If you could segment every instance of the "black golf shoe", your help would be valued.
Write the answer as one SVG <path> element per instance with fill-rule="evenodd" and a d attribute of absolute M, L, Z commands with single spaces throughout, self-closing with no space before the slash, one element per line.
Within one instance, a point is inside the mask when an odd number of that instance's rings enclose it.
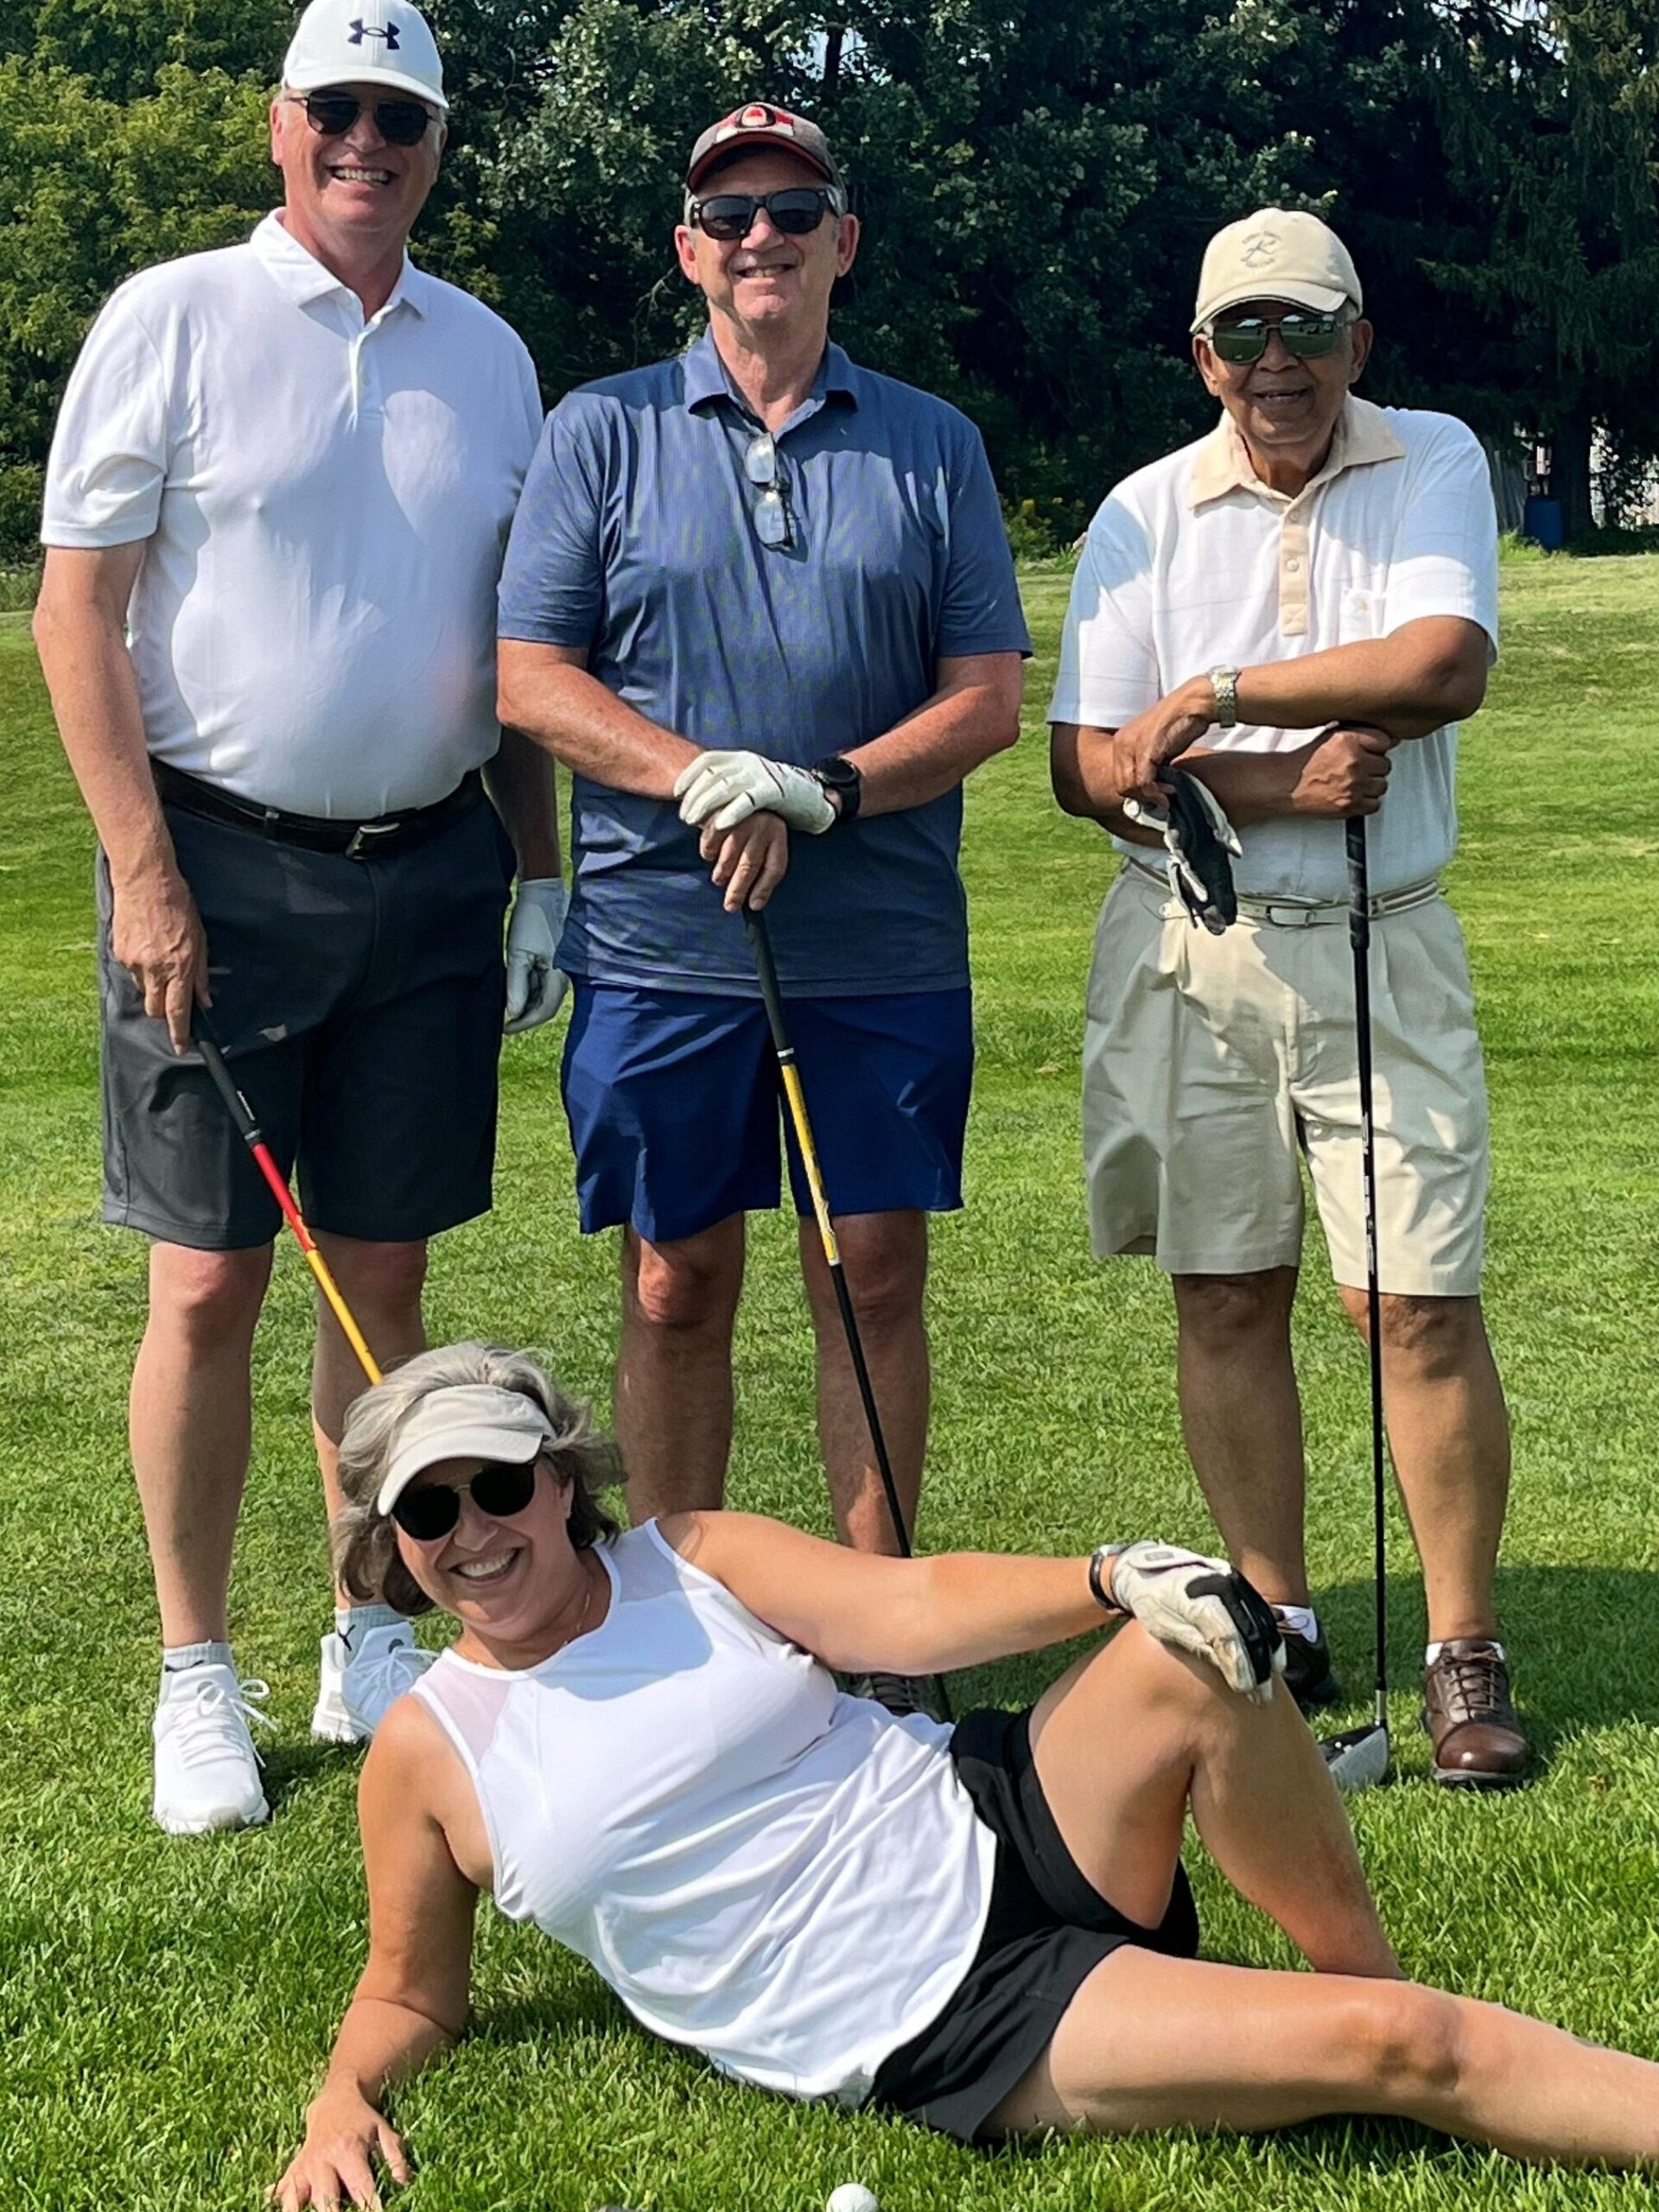
<path fill-rule="evenodd" d="M 932 1685 L 929 1680 L 878 1670 L 844 1677 L 844 1688 L 848 1695 L 873 1700 L 897 1717 L 920 1714 L 936 1719 L 941 1717 L 937 1710 Z"/>
<path fill-rule="evenodd" d="M 1333 1670 L 1328 1641 L 1322 1625 L 1315 1639 L 1310 1640 L 1280 1621 L 1286 1653 L 1284 1683 L 1301 1711 L 1329 1706 L 1340 1699 L 1341 1688 Z"/>

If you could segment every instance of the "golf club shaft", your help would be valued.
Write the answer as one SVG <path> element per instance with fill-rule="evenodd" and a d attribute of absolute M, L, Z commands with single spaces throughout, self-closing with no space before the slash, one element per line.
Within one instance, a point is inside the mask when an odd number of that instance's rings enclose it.
<path fill-rule="evenodd" d="M 303 1253 L 314 1275 L 371 1384 L 378 1384 L 384 1378 L 359 1328 L 335 1281 L 264 1137 L 248 1102 L 238 1087 L 200 1007 L 194 1015 L 194 1039 L 206 1067 L 239 1134 L 251 1154 Z"/>
<path fill-rule="evenodd" d="M 828 1205 L 794 1051 L 787 1030 L 774 961 L 764 918 L 757 911 L 745 906 L 744 913 L 780 1077 L 846 1338 L 897 1542 L 903 1557 L 912 1556 L 912 1548 L 887 1450 L 856 1319 L 844 1274 L 837 1239 Z"/>
<path fill-rule="evenodd" d="M 1345 824 L 1351 941 L 1353 957 L 1357 1065 L 1362 1131 L 1362 1168 L 1370 1368 L 1374 1527 L 1376 1680 L 1376 1724 L 1386 1727 L 1386 1504 L 1381 1313 L 1373 1108 L 1374 1102 L 1370 974 L 1370 919 L 1366 822 L 1363 816 L 1350 817 Z"/>

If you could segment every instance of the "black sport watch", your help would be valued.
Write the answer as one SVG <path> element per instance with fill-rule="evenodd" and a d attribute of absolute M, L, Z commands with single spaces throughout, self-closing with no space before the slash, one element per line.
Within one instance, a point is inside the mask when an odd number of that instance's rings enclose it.
<path fill-rule="evenodd" d="M 859 811 L 861 796 L 861 773 L 856 766 L 843 755 L 831 754 L 814 762 L 810 772 L 829 792 L 835 793 L 838 802 L 837 824 L 844 825 L 855 818 Z"/>

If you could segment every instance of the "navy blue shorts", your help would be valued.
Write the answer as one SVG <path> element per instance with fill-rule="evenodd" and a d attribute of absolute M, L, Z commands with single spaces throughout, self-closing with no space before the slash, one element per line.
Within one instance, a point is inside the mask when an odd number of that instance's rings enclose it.
<path fill-rule="evenodd" d="M 594 983 L 576 977 L 563 1059 L 563 1093 L 575 1159 L 581 1227 L 589 1232 L 626 1224 L 653 1244 L 687 1238 L 734 1214 L 779 1205 L 781 1090 L 765 1012 L 760 1000 Z M 785 1009 L 830 1208 L 838 1216 L 914 1210 L 941 1212 L 960 1207 L 962 1160 L 973 1065 L 971 993 L 967 988 L 943 992 L 790 1000 Z M 784 1121 L 794 1205 L 804 1217 L 811 1207 L 793 1138 Z"/>

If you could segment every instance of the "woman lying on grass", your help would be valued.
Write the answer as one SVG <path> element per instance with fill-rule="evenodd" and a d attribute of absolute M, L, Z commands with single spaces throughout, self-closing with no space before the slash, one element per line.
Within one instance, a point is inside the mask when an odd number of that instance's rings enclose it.
<path fill-rule="evenodd" d="M 278 2198 L 283 2208 L 373 2200 L 375 2158 L 405 2179 L 401 2143 L 378 2107 L 385 2088 L 456 2041 L 467 2019 L 474 1906 L 480 1891 L 588 1959 L 641 2023 L 741 2080 L 787 2094 L 899 2111 L 967 2140 L 1041 2129 L 1269 2128 L 1330 2113 L 1396 2113 L 1528 2158 L 1659 2163 L 1659 2066 L 1582 2043 L 1532 2019 L 1405 1981 L 1376 1916 L 1342 1807 L 1293 1700 L 1273 1689 L 1274 1624 L 1256 1594 L 1221 1565 L 1150 1544 L 1071 1560 L 956 1554 L 906 1562 L 857 1554 L 756 1516 L 689 1512 L 619 1535 L 590 1495 L 608 1459 L 582 1414 L 524 1357 L 472 1344 L 420 1355 L 356 1402 L 341 1450 L 338 1563 L 353 1595 L 454 1614 L 461 1637 L 380 1724 L 362 1774 L 360 1813 L 371 1905 L 371 1953 Z M 1137 1618 L 1063 1675 L 1028 1713 L 974 1712 L 950 1728 L 839 1694 L 829 1669 L 926 1675 L 1039 1649 L 1101 1625 L 1103 1604 Z M 1196 1916 L 1178 1857 L 1187 1810 L 1223 1873 L 1281 1925 L 1317 1972 L 1274 1972 L 1198 1961 Z"/>

